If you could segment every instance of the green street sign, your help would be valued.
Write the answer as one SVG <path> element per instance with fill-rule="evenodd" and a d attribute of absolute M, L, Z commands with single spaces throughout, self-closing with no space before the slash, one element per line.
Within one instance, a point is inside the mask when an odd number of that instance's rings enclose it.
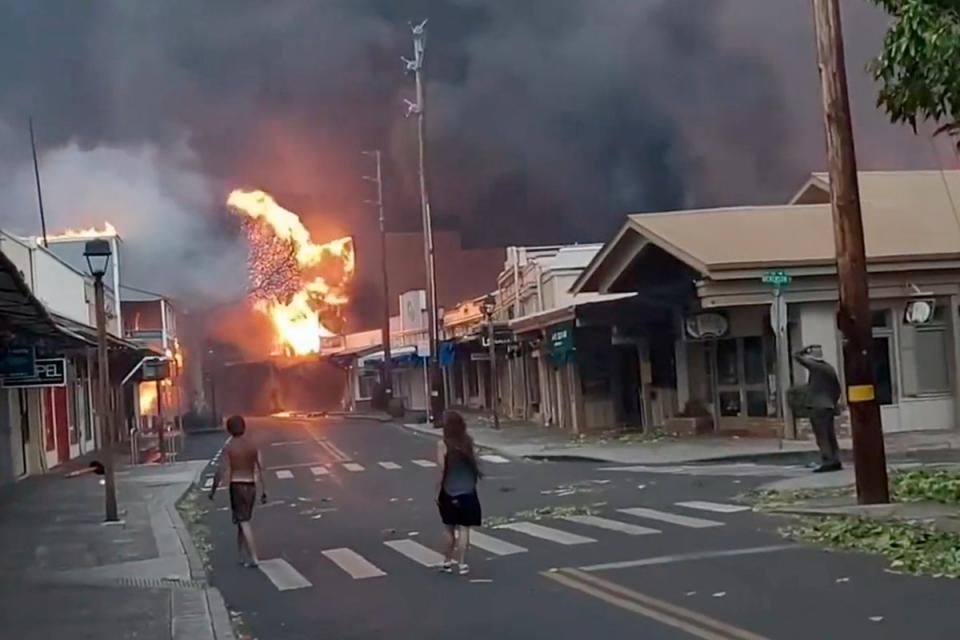
<path fill-rule="evenodd" d="M 783 271 L 770 271 L 763 274 L 762 279 L 762 283 L 772 285 L 777 288 L 783 287 L 792 281 L 792 276 Z"/>

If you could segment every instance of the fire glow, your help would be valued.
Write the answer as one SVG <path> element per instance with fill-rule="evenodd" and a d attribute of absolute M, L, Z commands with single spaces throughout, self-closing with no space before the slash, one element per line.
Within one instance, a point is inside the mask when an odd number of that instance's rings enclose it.
<path fill-rule="evenodd" d="M 262 191 L 233 190 L 226 203 L 237 214 L 243 216 L 250 248 L 249 268 L 251 295 L 255 308 L 269 317 L 274 328 L 277 352 L 296 355 L 304 355 L 320 352 L 321 338 L 335 335 L 328 326 L 330 322 L 341 317 L 342 308 L 349 302 L 347 291 L 355 271 L 354 239 L 347 237 L 320 244 L 314 243 L 298 215 L 280 206 L 269 194 Z"/>
<path fill-rule="evenodd" d="M 82 229 L 67 229 L 57 234 L 48 236 L 48 240 L 56 240 L 93 238 L 114 237 L 118 235 L 117 229 L 109 222 L 105 222 L 104 227 L 100 229 L 93 227 Z"/>

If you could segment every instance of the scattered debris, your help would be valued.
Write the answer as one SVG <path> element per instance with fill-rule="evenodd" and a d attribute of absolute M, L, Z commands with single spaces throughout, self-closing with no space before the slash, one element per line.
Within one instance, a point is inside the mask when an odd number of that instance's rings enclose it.
<path fill-rule="evenodd" d="M 473 583 L 482 584 L 491 583 L 494 581 L 490 579 L 471 579 L 470 582 Z"/>
<path fill-rule="evenodd" d="M 417 531 L 412 531 L 407 533 L 408 537 L 415 537 L 419 536 L 419 532 Z"/>
<path fill-rule="evenodd" d="M 637 487 L 638 490 L 642 490 L 646 488 L 647 485 L 645 484 L 641 484 L 637 485 Z"/>
<path fill-rule="evenodd" d="M 842 578 L 838 578 L 834 581 L 837 583 L 846 583 L 850 581 L 850 577 L 840 577 Z"/>
<path fill-rule="evenodd" d="M 596 479 L 591 481 L 596 484 L 603 485 L 611 483 L 611 480 L 598 480 Z"/>
<path fill-rule="evenodd" d="M 315 520 L 320 519 L 324 516 L 323 515 L 322 513 L 320 513 L 313 515 L 311 518 Z"/>
<path fill-rule="evenodd" d="M 881 622 L 884 620 L 884 616 L 870 616 L 869 620 L 876 623 Z"/>
<path fill-rule="evenodd" d="M 718 592 L 712 593 L 712 597 L 717 598 L 721 598 L 727 596 L 726 592 L 722 591 Z"/>
<path fill-rule="evenodd" d="M 393 498 L 389 498 L 389 502 L 392 503 L 394 503 L 398 501 L 398 498 L 392 497 Z"/>
<path fill-rule="evenodd" d="M 696 595 L 698 593 L 695 591 L 690 591 L 685 593 L 686 596 L 689 597 Z"/>

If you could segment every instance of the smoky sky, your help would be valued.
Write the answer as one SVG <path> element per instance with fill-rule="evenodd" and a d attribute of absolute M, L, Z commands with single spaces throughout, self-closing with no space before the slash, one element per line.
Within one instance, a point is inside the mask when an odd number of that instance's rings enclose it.
<path fill-rule="evenodd" d="M 413 95 L 399 56 L 412 54 L 408 21 L 427 17 L 428 166 L 437 227 L 460 229 L 468 246 L 606 240 L 627 213 L 685 207 L 781 201 L 801 184 L 806 173 L 824 168 L 823 141 L 810 0 L 170 0 L 159 2 L 43 0 L 0 0 L 0 187 L 7 196 L 2 225 L 34 233 L 36 217 L 26 124 L 31 115 L 36 124 L 51 225 L 94 224 L 110 214 L 132 248 L 136 285 L 207 299 L 231 297 L 243 291 L 242 243 L 221 204 L 232 187 L 261 187 L 304 216 L 317 239 L 355 234 L 361 273 L 357 309 L 375 306 L 374 269 L 376 214 L 362 201 L 374 195 L 361 176 L 374 170 L 362 149 L 383 149 L 388 228 L 414 231 L 418 224 L 415 124 L 404 117 L 403 99 Z M 849 70 L 862 168 L 930 166 L 930 144 L 886 123 L 874 107 L 875 88 L 863 68 L 878 53 L 887 17 L 865 0 L 844 0 Z"/>

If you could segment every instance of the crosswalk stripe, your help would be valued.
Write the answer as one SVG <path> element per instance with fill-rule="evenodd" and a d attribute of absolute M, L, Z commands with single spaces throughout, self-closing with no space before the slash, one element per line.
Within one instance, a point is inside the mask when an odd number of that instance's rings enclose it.
<path fill-rule="evenodd" d="M 276 470 L 276 477 L 279 479 L 291 479 L 294 477 L 292 472 L 283 468 L 282 470 Z"/>
<path fill-rule="evenodd" d="M 262 560 L 258 563 L 259 570 L 267 576 L 277 589 L 281 591 L 292 590 L 311 587 L 312 583 L 303 576 L 291 565 L 285 560 L 281 558 L 272 558 L 274 559 Z"/>
<path fill-rule="evenodd" d="M 401 469 L 400 465 L 393 462 L 386 461 L 388 462 L 379 462 L 378 464 L 383 468 L 389 470 L 396 470 Z"/>
<path fill-rule="evenodd" d="M 204 480 L 203 487 L 203 489 L 210 489 L 212 486 L 214 481 L 212 477 L 209 477 Z"/>
<path fill-rule="evenodd" d="M 620 509 L 619 512 L 638 517 L 661 521 L 685 527 L 694 528 L 706 528 L 710 527 L 723 526 L 724 523 L 715 521 L 697 518 L 659 511 L 652 509 L 639 507 L 635 508 Z"/>
<path fill-rule="evenodd" d="M 475 530 L 471 530 L 470 537 L 470 541 L 472 545 L 498 556 L 504 556 L 527 552 L 526 548 L 509 542 L 498 539 Z"/>
<path fill-rule="evenodd" d="M 499 455 L 491 454 L 480 455 L 481 459 L 488 462 L 497 464 L 501 464 L 508 463 L 509 459 Z"/>
<path fill-rule="evenodd" d="M 510 530 L 564 545 L 574 545 L 592 543 L 597 541 L 588 537 L 570 533 L 530 522 L 515 522 L 498 526 L 497 528 Z"/>
<path fill-rule="evenodd" d="M 343 467 L 349 471 L 354 472 L 362 472 L 366 468 L 359 464 L 355 463 L 348 463 L 343 463 Z"/>
<path fill-rule="evenodd" d="M 310 468 L 311 472 L 314 476 L 321 476 L 329 474 L 329 470 L 324 466 L 315 466 Z"/>
<path fill-rule="evenodd" d="M 444 559 L 441 554 L 431 549 L 412 540 L 406 539 L 386 541 L 383 543 L 390 548 L 426 567 L 435 567 L 441 565 Z"/>
<path fill-rule="evenodd" d="M 358 554 L 350 549 L 346 548 L 338 548 L 336 549 L 325 550 L 321 553 L 333 562 L 341 569 L 350 575 L 353 579 L 362 579 L 385 576 L 387 574 Z"/>
<path fill-rule="evenodd" d="M 562 518 L 565 520 L 585 525 L 623 533 L 630 535 L 643 535 L 658 534 L 662 531 L 655 529 L 641 526 L 610 519 L 589 515 L 573 515 Z"/>
<path fill-rule="evenodd" d="M 413 459 L 412 463 L 418 466 L 425 468 L 430 468 L 438 466 L 435 462 L 429 460 L 417 459 Z"/>
<path fill-rule="evenodd" d="M 720 503 L 705 501 L 687 501 L 685 502 L 677 502 L 676 505 L 687 508 L 727 514 L 751 510 L 749 506 Z"/>

